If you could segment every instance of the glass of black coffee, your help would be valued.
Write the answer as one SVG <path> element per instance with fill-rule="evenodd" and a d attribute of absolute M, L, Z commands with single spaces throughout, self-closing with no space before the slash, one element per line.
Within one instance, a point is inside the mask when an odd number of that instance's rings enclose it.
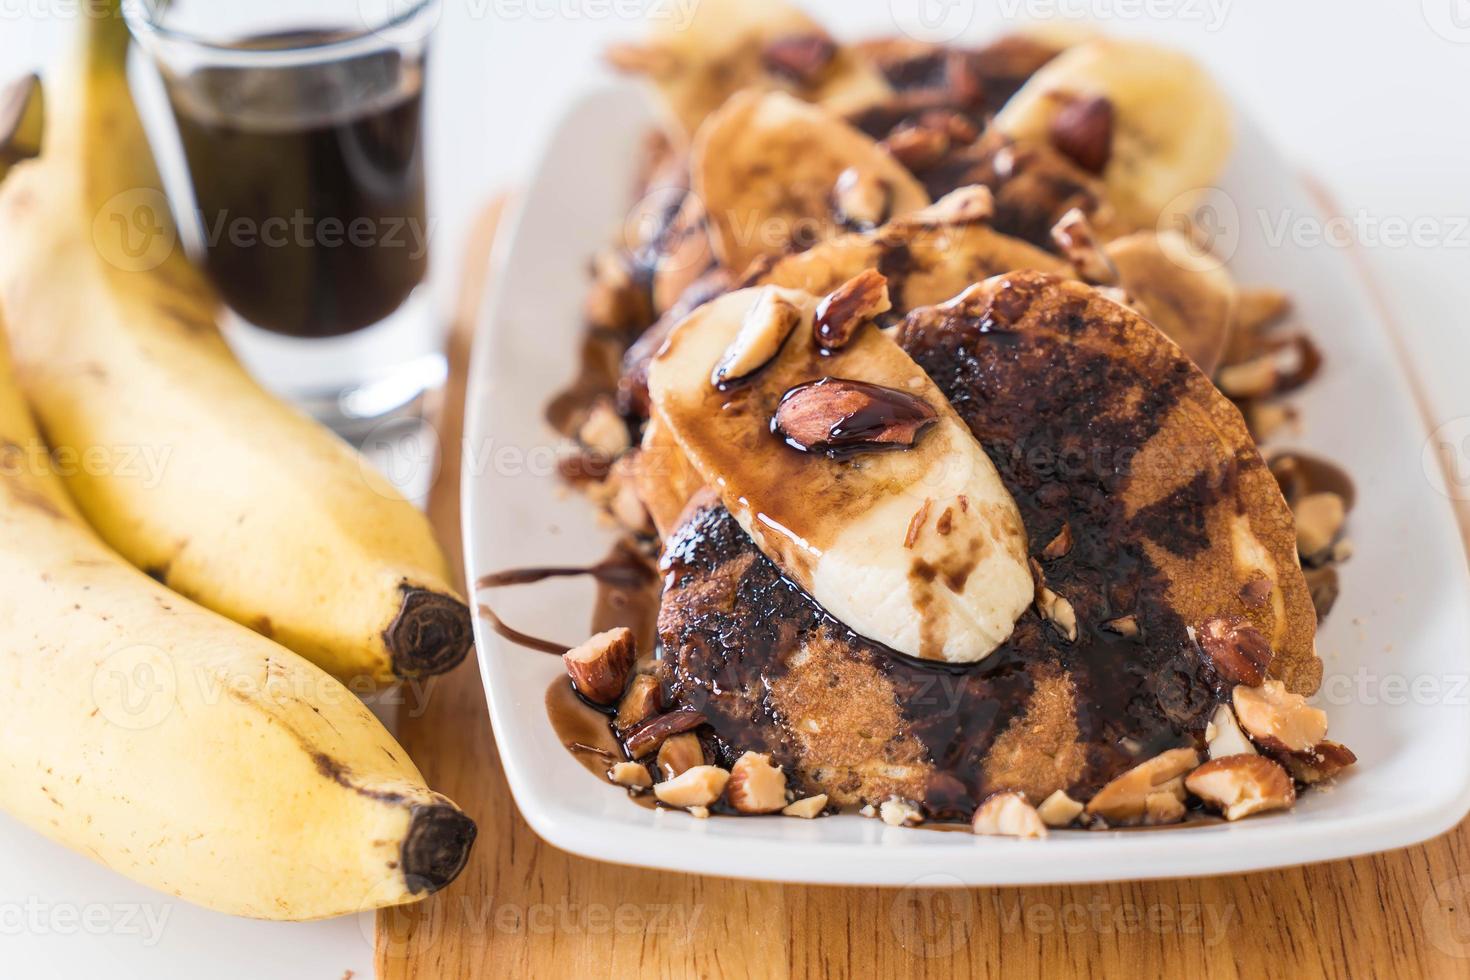
<path fill-rule="evenodd" d="M 443 379 L 442 332 L 433 322 L 425 281 L 429 259 L 422 115 L 427 44 L 441 12 L 437 0 L 262 0 L 249 4 L 137 0 L 124 6 L 134 37 L 157 69 L 174 121 L 171 131 L 151 127 L 159 158 L 183 162 L 169 189 L 182 230 L 193 254 L 233 314 L 227 327 L 232 344 L 262 380 L 347 435 L 361 434 L 386 417 L 400 416 Z"/>

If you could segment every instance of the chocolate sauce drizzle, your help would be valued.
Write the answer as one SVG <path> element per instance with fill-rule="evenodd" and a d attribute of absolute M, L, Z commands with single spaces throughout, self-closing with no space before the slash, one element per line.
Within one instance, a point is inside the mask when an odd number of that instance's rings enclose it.
<path fill-rule="evenodd" d="M 619 542 L 608 557 L 591 566 L 554 566 L 513 569 L 487 574 L 476 582 L 476 591 L 534 584 L 557 578 L 590 576 L 600 585 L 594 615 L 594 629 L 603 629 L 615 625 L 628 625 L 643 640 L 650 632 L 651 612 L 648 601 L 638 602 L 635 597 L 650 593 L 657 580 L 657 576 L 648 559 L 626 542 Z M 481 603 L 477 608 L 496 633 L 509 641 L 531 649 L 559 656 L 574 646 L 536 637 L 509 626 L 487 604 Z M 614 622 L 601 627 L 596 624 L 610 618 L 630 618 L 633 622 Z M 633 610 L 625 615 L 617 615 L 624 610 Z"/>

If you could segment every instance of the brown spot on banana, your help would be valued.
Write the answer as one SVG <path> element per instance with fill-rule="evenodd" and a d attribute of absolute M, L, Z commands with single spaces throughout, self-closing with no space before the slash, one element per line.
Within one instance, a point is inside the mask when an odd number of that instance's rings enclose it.
<path fill-rule="evenodd" d="M 413 678 L 443 673 L 458 665 L 467 654 L 472 642 L 471 614 L 467 605 L 454 596 L 404 584 L 400 588 L 402 600 L 398 613 L 383 634 L 395 675 L 402 678 Z"/>

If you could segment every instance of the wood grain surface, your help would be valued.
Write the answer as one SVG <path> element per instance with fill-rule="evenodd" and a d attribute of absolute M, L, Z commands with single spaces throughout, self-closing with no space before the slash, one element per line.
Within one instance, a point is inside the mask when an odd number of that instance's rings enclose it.
<path fill-rule="evenodd" d="M 479 823 L 480 837 L 469 866 L 455 885 L 420 905 L 379 913 L 376 966 L 383 978 L 654 976 L 690 977 L 993 976 L 1292 976 L 1470 976 L 1470 821 L 1426 845 L 1374 857 L 1238 877 L 1066 887 L 950 889 L 942 868 L 916 868 L 913 886 L 901 889 L 783 886 L 629 869 L 566 855 L 539 840 L 519 816 L 500 767 L 474 658 L 426 690 L 400 721 L 401 739 L 433 786 L 460 803 Z M 451 347 L 453 372 L 439 429 L 444 446 L 459 447 L 467 351 L 499 207 L 489 209 L 466 259 L 466 278 Z M 459 453 L 446 455 L 429 509 L 456 566 L 461 568 L 458 523 Z"/>

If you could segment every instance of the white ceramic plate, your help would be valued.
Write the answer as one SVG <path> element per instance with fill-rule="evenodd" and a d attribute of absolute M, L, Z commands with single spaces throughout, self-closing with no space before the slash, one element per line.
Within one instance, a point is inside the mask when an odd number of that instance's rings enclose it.
<path fill-rule="evenodd" d="M 1240 232 L 1230 263 L 1240 281 L 1285 287 L 1328 357 L 1325 371 L 1297 400 L 1305 426 L 1292 443 L 1343 463 L 1357 482 L 1358 502 L 1350 528 L 1357 555 L 1342 569 L 1342 593 L 1318 640 L 1327 673 L 1317 701 L 1330 711 L 1333 736 L 1357 751 L 1360 765 L 1329 791 L 1307 793 L 1292 813 L 1162 833 L 1059 833 L 1040 843 L 891 827 L 848 814 L 809 822 L 785 818 L 695 820 L 682 813 L 645 810 L 585 770 L 557 741 L 544 710 L 545 692 L 562 667 L 558 659 L 510 644 L 477 622 L 477 646 L 496 738 L 517 805 L 536 832 L 555 846 L 587 857 L 668 870 L 795 882 L 865 884 L 1038 884 L 1244 872 L 1375 852 L 1426 840 L 1454 826 L 1470 808 L 1470 590 L 1465 557 L 1449 503 L 1431 487 L 1420 461 L 1426 433 L 1390 340 L 1342 251 L 1290 232 L 1321 226 L 1317 210 L 1290 168 L 1247 122 L 1223 186 L 1222 227 Z M 476 339 L 471 370 L 463 502 L 468 578 L 507 568 L 596 562 L 613 540 L 585 502 L 561 490 L 550 463 L 554 439 L 541 414 L 548 397 L 575 375 L 588 258 L 621 226 L 649 113 L 638 90 L 618 86 L 595 92 L 578 103 L 557 126 L 513 224 L 501 235 L 489 309 Z M 532 633 L 574 643 L 587 635 L 594 589 L 583 579 L 495 592 L 495 608 L 510 624 Z"/>

